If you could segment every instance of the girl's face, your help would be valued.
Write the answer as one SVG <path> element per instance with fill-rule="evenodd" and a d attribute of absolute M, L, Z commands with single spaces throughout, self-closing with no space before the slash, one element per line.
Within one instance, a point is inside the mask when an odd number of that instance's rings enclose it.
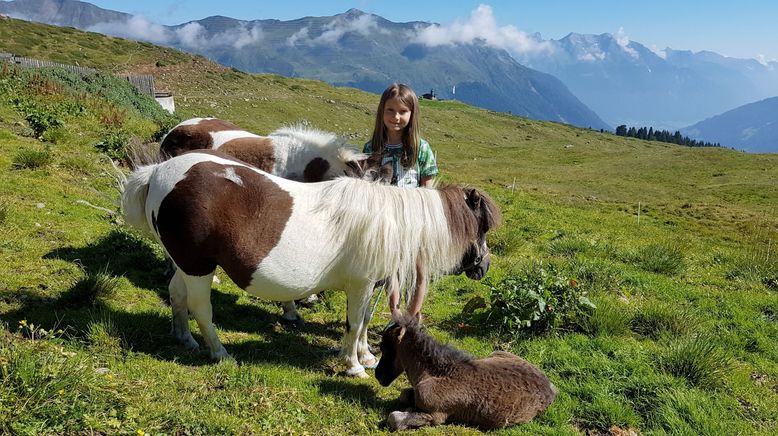
<path fill-rule="evenodd" d="M 409 123 L 411 118 L 412 113 L 411 108 L 402 103 L 402 101 L 398 97 L 394 97 L 387 100 L 384 107 L 383 116 L 383 121 L 387 132 L 387 136 L 390 142 L 396 142 L 392 139 L 402 139 L 402 133 Z"/>

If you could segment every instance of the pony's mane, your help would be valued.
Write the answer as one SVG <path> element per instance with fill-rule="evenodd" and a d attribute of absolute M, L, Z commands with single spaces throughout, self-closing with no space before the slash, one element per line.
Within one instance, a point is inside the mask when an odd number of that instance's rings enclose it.
<path fill-rule="evenodd" d="M 324 187 L 317 209 L 330 214 L 333 224 L 333 233 L 339 237 L 344 245 L 341 254 L 353 267 L 376 281 L 399 273 L 401 289 L 412 291 L 414 287 L 417 257 L 426 267 L 427 275 L 432 278 L 450 271 L 457 266 L 466 247 L 461 240 L 453 239 L 441 195 L 436 189 L 408 189 L 350 178 L 341 177 Z"/>
<path fill-rule="evenodd" d="M 316 129 L 300 123 L 281 128 L 270 133 L 269 137 L 283 137 L 289 139 L 288 146 L 291 151 L 301 151 L 298 149 L 315 148 L 322 154 L 334 160 L 346 163 L 347 162 L 355 161 L 364 159 L 368 156 L 359 152 L 356 147 L 347 143 L 346 139 L 339 136 L 333 133 Z"/>
<path fill-rule="evenodd" d="M 396 326 L 400 328 L 404 327 L 406 331 L 403 337 L 403 341 L 408 341 L 409 347 L 414 353 L 415 359 L 430 364 L 426 369 L 437 375 L 443 375 L 447 373 L 450 368 L 458 364 L 472 362 L 475 357 L 448 344 L 442 344 L 429 335 L 423 327 L 419 323 L 416 317 L 405 313 L 400 319 L 395 319 Z"/>

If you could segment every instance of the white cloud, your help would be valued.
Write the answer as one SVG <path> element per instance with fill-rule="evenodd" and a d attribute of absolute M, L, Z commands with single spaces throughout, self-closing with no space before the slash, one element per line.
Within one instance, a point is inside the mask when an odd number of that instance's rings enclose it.
<path fill-rule="evenodd" d="M 259 41 L 263 38 L 263 32 L 259 26 L 249 26 L 243 23 L 219 33 L 209 36 L 203 26 L 196 22 L 191 22 L 174 31 L 164 26 L 150 22 L 140 15 L 136 15 L 125 21 L 99 23 L 88 28 L 87 30 L 120 37 L 147 41 L 159 44 L 178 44 L 195 49 L 203 49 L 229 46 L 238 49 Z"/>
<path fill-rule="evenodd" d="M 286 40 L 288 45 L 314 45 L 333 44 L 338 42 L 342 37 L 348 33 L 355 33 L 361 35 L 368 35 L 375 32 L 388 32 L 378 28 L 375 16 L 365 14 L 352 19 L 339 17 L 325 25 L 322 33 L 318 36 L 312 38 L 307 27 L 301 29 Z"/>
<path fill-rule="evenodd" d="M 504 49 L 515 54 L 538 52 L 553 49 L 548 42 L 539 40 L 511 25 L 501 27 L 497 25 L 491 6 L 482 4 L 472 11 L 468 20 L 456 20 L 452 24 L 442 25 L 435 24 L 427 27 L 417 29 L 414 41 L 431 47 L 444 45 L 467 44 L 481 41 L 492 47 Z"/>
<path fill-rule="evenodd" d="M 620 27 L 618 31 L 613 35 L 617 43 L 626 53 L 630 54 L 633 58 L 637 59 L 640 55 L 633 48 L 629 47 L 630 41 L 629 37 L 626 34 L 623 27 Z"/>
<path fill-rule="evenodd" d="M 154 43 L 164 44 L 168 43 L 172 40 L 173 36 L 172 32 L 165 27 L 161 25 L 150 22 L 140 15 L 135 15 L 125 21 L 120 21 L 99 23 L 88 28 L 86 30 L 114 36 L 148 41 Z"/>

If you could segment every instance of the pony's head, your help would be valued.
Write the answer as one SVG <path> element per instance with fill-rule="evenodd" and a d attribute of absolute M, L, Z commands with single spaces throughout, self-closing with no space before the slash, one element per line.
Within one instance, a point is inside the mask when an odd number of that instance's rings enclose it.
<path fill-rule="evenodd" d="M 457 238 L 463 241 L 467 246 L 458 265 L 451 274 L 456 275 L 463 273 L 468 277 L 475 280 L 481 280 L 490 268 L 490 252 L 486 242 L 486 233 L 499 224 L 501 219 L 499 209 L 495 202 L 483 191 L 476 188 L 463 188 L 453 189 L 449 187 L 441 189 L 448 192 L 450 203 L 449 215 L 457 234 Z"/>
<path fill-rule="evenodd" d="M 382 155 L 374 153 L 359 159 L 352 159 L 345 162 L 348 168 L 344 173 L 347 177 L 356 178 L 369 181 L 390 184 L 393 176 L 393 170 L 391 162 L 381 165 Z"/>

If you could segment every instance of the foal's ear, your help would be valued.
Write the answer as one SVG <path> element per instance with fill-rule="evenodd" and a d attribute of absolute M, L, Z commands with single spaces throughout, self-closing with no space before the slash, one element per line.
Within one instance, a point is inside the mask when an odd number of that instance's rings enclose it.
<path fill-rule="evenodd" d="M 359 178 L 363 176 L 365 172 L 361 166 L 360 162 L 365 162 L 363 161 L 349 161 L 345 163 L 348 168 L 349 166 L 349 170 L 344 170 L 345 175 L 349 177 L 354 177 Z"/>
<path fill-rule="evenodd" d="M 397 342 L 400 344 L 406 332 L 406 326 L 402 326 L 398 334 L 398 338 Z"/>

